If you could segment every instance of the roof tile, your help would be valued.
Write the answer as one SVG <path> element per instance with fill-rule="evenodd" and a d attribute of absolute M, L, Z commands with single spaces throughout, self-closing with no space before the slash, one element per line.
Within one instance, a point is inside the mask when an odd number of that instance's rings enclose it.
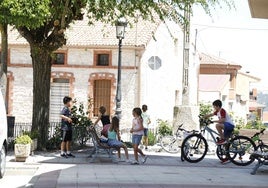
<path fill-rule="evenodd" d="M 88 25 L 88 19 L 83 20 L 74 22 L 68 30 L 66 31 L 67 43 L 66 45 L 75 46 L 96 46 L 94 45 L 103 46 L 118 46 L 118 40 L 116 37 L 116 27 L 110 24 L 105 24 L 101 22 L 96 22 L 92 25 Z M 122 44 L 130 46 L 146 46 L 156 30 L 160 22 L 159 18 L 154 22 L 140 19 L 137 23 L 132 22 L 131 27 L 129 24 L 126 30 L 125 38 Z M 10 27 L 9 38 L 9 44 L 28 44 L 26 40 L 20 35 L 16 29 Z"/>

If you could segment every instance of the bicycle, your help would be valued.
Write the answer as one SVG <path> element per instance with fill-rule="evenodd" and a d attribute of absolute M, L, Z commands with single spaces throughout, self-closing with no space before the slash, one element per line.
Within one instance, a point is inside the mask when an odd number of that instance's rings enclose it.
<path fill-rule="evenodd" d="M 183 140 L 188 134 L 191 134 L 198 131 L 193 130 L 191 131 L 186 130 L 180 127 L 184 126 L 183 125 L 182 123 L 178 128 L 175 134 L 173 135 L 168 135 L 161 137 L 160 142 L 161 147 L 167 152 L 170 153 L 178 153 L 180 150 L 181 144 Z"/>
<path fill-rule="evenodd" d="M 205 132 L 209 133 L 217 147 L 217 148 L 216 152 L 217 156 L 221 161 L 226 160 L 230 157 L 227 156 L 228 151 L 226 148 L 226 144 L 222 145 L 217 145 L 216 143 L 218 142 L 219 138 L 219 133 L 210 128 L 209 125 L 215 123 L 211 121 L 211 120 L 203 118 L 204 117 L 199 116 L 199 122 L 201 127 L 202 127 L 199 133 L 195 133 L 190 135 L 186 137 L 182 143 L 181 150 L 181 152 L 182 158 L 191 163 L 196 163 L 202 161 L 206 155 L 208 150 L 208 145 L 207 141 L 204 136 Z M 231 138 L 235 137 L 234 136 L 231 131 L 230 134 L 230 138 Z M 227 139 L 228 143 L 230 139 Z"/>
<path fill-rule="evenodd" d="M 251 137 L 254 142 L 258 141 L 257 150 L 252 153 L 250 157 L 251 158 L 255 160 L 255 158 L 258 162 L 253 169 L 251 173 L 253 175 L 255 175 L 259 167 L 261 167 L 263 165 L 268 165 L 268 145 L 265 145 L 260 137 L 260 136 L 264 134 L 265 129 L 263 129 L 259 132 L 254 134 L 255 135 Z"/>
<path fill-rule="evenodd" d="M 227 145 L 228 153 L 228 157 L 230 158 L 231 162 L 239 166 L 245 166 L 250 165 L 255 159 L 250 155 L 255 151 L 262 150 L 262 148 L 266 147 L 262 142 L 261 138 L 260 140 L 260 135 L 266 130 L 264 129 L 259 132 L 254 134 L 251 138 L 249 138 L 245 136 L 239 135 L 232 139 L 231 142 L 234 144 L 230 145 L 232 144 Z M 255 142 L 259 141 L 259 145 L 257 147 L 255 143 Z"/>

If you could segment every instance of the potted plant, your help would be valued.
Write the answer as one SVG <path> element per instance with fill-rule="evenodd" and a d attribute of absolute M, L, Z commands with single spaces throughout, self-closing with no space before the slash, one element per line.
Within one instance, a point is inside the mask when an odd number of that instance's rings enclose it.
<path fill-rule="evenodd" d="M 21 136 L 16 138 L 15 141 L 14 152 L 15 150 L 15 161 L 21 162 L 25 162 L 27 158 L 30 154 L 31 150 L 31 146 L 32 140 L 28 135 L 23 135 Z"/>
<path fill-rule="evenodd" d="M 39 135 L 37 131 L 25 131 L 24 130 L 23 135 L 27 135 L 32 139 L 31 148 L 31 152 L 35 151 L 37 148 L 38 137 Z"/>

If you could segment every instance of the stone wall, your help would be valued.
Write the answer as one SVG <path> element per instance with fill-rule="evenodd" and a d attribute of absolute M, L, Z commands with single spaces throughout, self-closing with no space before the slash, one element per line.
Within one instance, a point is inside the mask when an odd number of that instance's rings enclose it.
<path fill-rule="evenodd" d="M 32 68 L 30 67 L 19 67 L 21 68 L 15 67 L 9 67 L 8 70 L 13 73 L 14 78 L 13 85 L 13 104 L 13 108 L 11 114 L 12 115 L 16 117 L 15 121 L 18 122 L 30 122 L 32 117 L 32 102 L 33 98 L 32 91 L 33 78 L 32 73 Z"/>
<path fill-rule="evenodd" d="M 32 98 L 33 100 L 32 86 L 33 80 L 31 64 L 31 59 L 28 47 L 12 46 L 10 53 L 10 60 L 11 66 L 8 67 L 8 70 L 13 73 L 14 77 L 13 86 L 13 108 L 11 115 L 16 116 L 16 122 L 31 122 L 32 114 Z M 87 104 L 88 96 L 94 96 L 90 91 L 90 75 L 96 73 L 112 74 L 116 80 L 117 74 L 117 68 L 108 68 L 88 67 L 93 65 L 93 49 L 71 48 L 63 49 L 67 51 L 67 66 L 52 66 L 52 73 L 64 74 L 67 73 L 72 73 L 74 80 L 72 84 L 71 95 L 79 101 Z M 122 70 L 122 108 L 123 112 L 122 125 L 127 126 L 131 126 L 132 114 L 132 109 L 136 106 L 137 100 L 136 101 L 137 91 L 136 83 L 137 77 L 137 72 L 134 66 L 135 64 L 135 50 L 123 50 L 123 54 L 122 62 L 123 66 L 128 66 L 128 68 Z M 112 49 L 112 63 L 115 67 L 117 64 L 117 49 Z M 114 88 L 112 95 L 115 96 L 116 81 L 114 81 L 113 89 Z M 76 67 L 73 65 L 79 65 Z"/>

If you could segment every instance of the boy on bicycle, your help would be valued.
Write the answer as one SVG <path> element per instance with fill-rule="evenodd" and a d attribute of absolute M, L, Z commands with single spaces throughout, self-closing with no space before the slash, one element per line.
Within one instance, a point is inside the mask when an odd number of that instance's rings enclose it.
<path fill-rule="evenodd" d="M 220 138 L 218 142 L 217 143 L 218 145 L 222 145 L 226 143 L 226 140 L 230 135 L 233 131 L 234 127 L 235 127 L 233 122 L 226 110 L 222 108 L 222 102 L 219 100 L 215 100 L 212 104 L 215 111 L 213 112 L 215 113 L 205 115 L 204 117 L 207 118 L 211 117 L 216 115 L 218 118 L 219 119 L 212 122 L 216 123 L 216 128 L 220 136 Z"/>

